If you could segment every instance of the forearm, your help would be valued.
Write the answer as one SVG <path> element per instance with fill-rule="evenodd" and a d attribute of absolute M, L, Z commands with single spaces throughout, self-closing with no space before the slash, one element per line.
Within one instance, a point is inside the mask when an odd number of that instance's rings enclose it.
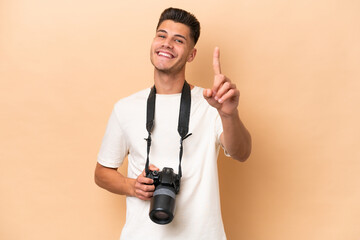
<path fill-rule="evenodd" d="M 223 129 L 223 133 L 221 136 L 221 142 L 229 155 L 233 158 L 240 161 L 245 161 L 250 156 L 251 150 L 251 137 L 248 131 L 240 119 L 239 115 L 237 110 L 231 115 L 220 115 L 222 121 Z"/>
<path fill-rule="evenodd" d="M 98 186 L 107 190 L 113 193 L 130 196 L 135 196 L 134 191 L 135 179 L 128 178 L 124 176 L 115 169 L 110 168 L 106 168 L 98 163 L 97 164 L 95 171 L 95 182 Z"/>

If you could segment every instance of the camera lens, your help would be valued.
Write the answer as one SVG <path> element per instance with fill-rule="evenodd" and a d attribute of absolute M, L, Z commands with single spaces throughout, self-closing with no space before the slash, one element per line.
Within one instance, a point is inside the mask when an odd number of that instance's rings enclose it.
<path fill-rule="evenodd" d="M 170 216 L 165 212 L 160 210 L 156 211 L 155 211 L 153 216 L 156 220 L 157 218 L 157 221 L 164 221 L 168 219 L 169 219 Z"/>
<path fill-rule="evenodd" d="M 151 201 L 150 211 L 149 215 L 152 221 L 159 224 L 165 224 L 170 223 L 173 219 L 174 215 L 173 214 L 175 206 L 175 189 L 170 187 L 160 185 L 155 189 L 153 197 Z"/>

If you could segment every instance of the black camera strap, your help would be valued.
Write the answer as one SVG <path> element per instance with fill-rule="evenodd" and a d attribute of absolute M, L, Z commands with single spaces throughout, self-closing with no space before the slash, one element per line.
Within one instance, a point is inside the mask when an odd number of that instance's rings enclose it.
<path fill-rule="evenodd" d="M 190 86 L 185 80 L 182 90 L 180 105 L 179 117 L 178 124 L 178 132 L 180 136 L 180 140 L 179 163 L 179 169 L 178 174 L 180 178 L 182 176 L 181 163 L 183 152 L 183 141 L 193 133 L 188 134 L 189 126 L 190 113 L 191 103 L 191 91 Z M 146 175 L 150 174 L 149 173 L 149 156 L 151 144 L 151 133 L 154 126 L 155 108 L 156 94 L 156 90 L 155 86 L 153 86 L 148 97 L 147 102 L 147 109 L 146 128 L 148 132 L 148 138 L 144 139 L 147 141 L 147 158 L 145 168 Z"/>

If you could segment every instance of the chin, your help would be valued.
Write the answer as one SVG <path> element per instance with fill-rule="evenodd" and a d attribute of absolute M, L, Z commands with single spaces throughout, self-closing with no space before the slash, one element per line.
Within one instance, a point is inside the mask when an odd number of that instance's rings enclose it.
<path fill-rule="evenodd" d="M 155 69 L 160 72 L 164 73 L 168 73 L 167 74 L 172 72 L 171 69 L 165 68 L 160 68 L 155 66 Z"/>
<path fill-rule="evenodd" d="M 152 63 L 156 70 L 163 72 L 170 72 L 172 68 L 171 66 L 167 66 L 167 65 L 159 63 L 160 62 L 152 62 Z"/>

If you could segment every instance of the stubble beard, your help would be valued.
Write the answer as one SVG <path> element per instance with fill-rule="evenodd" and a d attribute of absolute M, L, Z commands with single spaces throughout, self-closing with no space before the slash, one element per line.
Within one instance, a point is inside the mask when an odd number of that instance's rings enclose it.
<path fill-rule="evenodd" d="M 179 65 L 176 63 L 173 65 L 167 68 L 162 68 L 156 65 L 154 62 L 153 58 L 150 58 L 151 62 L 157 72 L 158 71 L 160 73 L 169 75 L 171 74 L 175 75 L 179 73 L 185 69 L 186 63 Z"/>

